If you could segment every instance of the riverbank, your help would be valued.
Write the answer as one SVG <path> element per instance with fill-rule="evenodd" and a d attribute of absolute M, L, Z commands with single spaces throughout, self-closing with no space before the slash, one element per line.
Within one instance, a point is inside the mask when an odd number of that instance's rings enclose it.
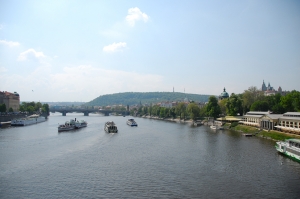
<path fill-rule="evenodd" d="M 233 130 L 241 133 L 259 137 L 276 141 L 282 141 L 286 139 L 297 138 L 295 139 L 300 139 L 300 135 L 293 134 L 287 133 L 282 132 L 273 130 L 268 131 L 264 130 L 261 130 L 257 128 L 240 124 L 237 125 L 233 127 L 232 126 L 230 123 L 226 123 L 223 125 L 224 129 Z M 146 116 L 142 116 L 142 118 L 146 118 L 151 119 L 168 121 L 180 123 L 187 123 L 192 124 L 195 122 L 192 120 L 181 120 L 177 118 L 174 119 L 170 118 L 163 118 Z"/>
<path fill-rule="evenodd" d="M 257 128 L 240 124 L 234 127 L 230 127 L 230 125 L 226 124 L 227 128 L 228 129 L 236 131 L 247 134 L 251 134 L 251 135 L 260 137 L 273 140 L 276 141 L 282 141 L 286 139 L 297 138 L 295 139 L 300 139 L 300 135 L 293 134 L 287 133 L 282 132 L 274 130 L 266 131 L 268 130 L 261 130 Z"/>

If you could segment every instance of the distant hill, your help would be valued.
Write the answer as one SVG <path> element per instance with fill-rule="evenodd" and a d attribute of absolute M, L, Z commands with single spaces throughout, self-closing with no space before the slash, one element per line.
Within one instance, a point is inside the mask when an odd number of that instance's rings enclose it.
<path fill-rule="evenodd" d="M 186 97 L 188 100 L 192 100 L 196 102 L 207 102 L 209 98 L 211 95 L 188 94 L 178 92 L 127 92 L 123 93 L 109 94 L 101 96 L 100 96 L 93 100 L 84 104 L 87 106 L 97 106 L 118 105 L 120 104 L 125 105 L 133 105 L 141 103 L 144 104 L 156 103 L 164 101 L 183 101 Z"/>

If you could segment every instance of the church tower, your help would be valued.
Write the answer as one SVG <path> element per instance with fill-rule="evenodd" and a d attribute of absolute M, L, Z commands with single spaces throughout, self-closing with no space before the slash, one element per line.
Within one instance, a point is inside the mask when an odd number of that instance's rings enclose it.
<path fill-rule="evenodd" d="M 260 90 L 265 91 L 267 90 L 267 88 L 265 84 L 264 80 L 263 79 L 262 89 Z"/>

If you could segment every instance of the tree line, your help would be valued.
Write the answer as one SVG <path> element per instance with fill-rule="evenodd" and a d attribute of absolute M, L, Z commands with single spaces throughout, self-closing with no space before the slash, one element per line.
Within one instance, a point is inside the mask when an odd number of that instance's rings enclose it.
<path fill-rule="evenodd" d="M 244 91 L 242 94 L 238 94 L 232 93 L 229 98 L 224 99 L 220 100 L 214 96 L 210 96 L 208 102 L 204 107 L 200 108 L 196 103 L 192 101 L 189 103 L 180 102 L 174 107 L 169 108 L 163 107 L 158 106 L 160 105 L 140 106 L 135 108 L 130 111 L 131 115 L 146 115 L 158 117 L 163 118 L 169 118 L 190 119 L 195 120 L 199 118 L 210 117 L 216 118 L 222 116 L 235 116 L 239 115 L 241 116 L 249 111 L 270 111 L 275 114 L 282 114 L 286 112 L 300 112 L 300 92 L 294 90 L 284 95 L 278 93 L 274 95 L 265 96 L 263 91 L 258 90 L 256 87 L 249 87 L 249 89 Z"/>
<path fill-rule="evenodd" d="M 45 113 L 49 115 L 49 105 L 45 103 L 46 104 L 43 104 L 39 102 L 35 103 L 36 102 L 22 102 L 20 105 L 19 111 L 20 110 L 22 112 L 27 112 L 32 113 L 37 112 L 41 112 Z"/>

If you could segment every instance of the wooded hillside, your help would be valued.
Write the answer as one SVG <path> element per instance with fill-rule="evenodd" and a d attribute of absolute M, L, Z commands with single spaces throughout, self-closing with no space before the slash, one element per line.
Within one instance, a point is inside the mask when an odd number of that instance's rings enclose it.
<path fill-rule="evenodd" d="M 126 92 L 124 93 L 109 94 L 101 96 L 100 96 L 93 100 L 85 104 L 87 106 L 98 106 L 117 105 L 121 104 L 124 105 L 132 105 L 141 103 L 144 104 L 156 103 L 166 101 L 183 101 L 186 97 L 188 100 L 192 100 L 196 102 L 207 102 L 210 95 L 188 94 L 177 92 Z"/>

